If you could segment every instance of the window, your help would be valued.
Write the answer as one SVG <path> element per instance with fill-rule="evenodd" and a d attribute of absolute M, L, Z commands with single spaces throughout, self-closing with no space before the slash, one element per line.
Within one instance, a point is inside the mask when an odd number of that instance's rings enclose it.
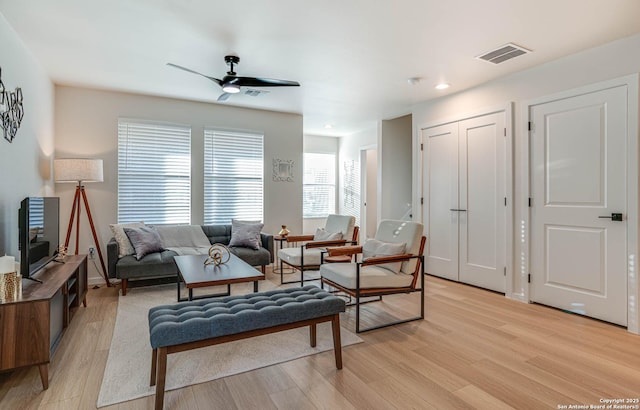
<path fill-rule="evenodd" d="M 252 220 L 263 221 L 263 177 L 264 171 L 263 148 L 263 135 L 251 133 L 205 129 L 204 134 L 204 224 L 230 224 L 232 219 Z"/>
<path fill-rule="evenodd" d="M 342 170 L 343 172 L 343 198 L 342 207 L 340 213 L 343 214 L 353 216 L 355 217 L 355 225 L 360 226 L 360 208 L 361 200 L 360 177 L 360 164 L 354 160 L 348 160 L 343 162 Z"/>
<path fill-rule="evenodd" d="M 303 217 L 308 218 L 327 217 L 327 215 L 335 213 L 335 194 L 336 190 L 335 165 L 335 154 L 304 153 L 303 201 Z"/>
<path fill-rule="evenodd" d="M 118 223 L 124 223 L 141 221 L 152 224 L 190 224 L 190 213 L 191 182 L 190 178 L 191 158 L 190 148 L 191 140 L 191 130 L 189 126 L 156 123 L 134 122 L 119 120 L 118 125 Z"/>

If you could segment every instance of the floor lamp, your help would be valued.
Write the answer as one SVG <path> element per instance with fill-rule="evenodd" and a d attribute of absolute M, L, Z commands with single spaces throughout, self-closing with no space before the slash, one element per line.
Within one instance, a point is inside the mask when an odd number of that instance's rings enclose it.
<path fill-rule="evenodd" d="M 103 161 L 99 159 L 68 158 L 70 159 L 54 159 L 54 174 L 56 183 L 77 183 L 64 246 L 67 248 L 69 243 L 75 216 L 76 220 L 75 243 L 75 254 L 78 255 L 79 251 L 79 238 L 81 206 L 81 199 L 84 204 L 98 255 L 100 260 L 103 275 L 105 279 L 107 286 L 111 286 L 107 273 L 98 237 L 97 236 L 83 183 L 90 182 L 103 182 Z"/>

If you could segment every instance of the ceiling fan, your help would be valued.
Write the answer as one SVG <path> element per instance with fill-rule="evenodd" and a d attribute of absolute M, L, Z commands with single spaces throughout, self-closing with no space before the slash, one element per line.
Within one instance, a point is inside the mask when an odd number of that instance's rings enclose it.
<path fill-rule="evenodd" d="M 229 98 L 231 94 L 235 94 L 240 92 L 241 87 L 269 87 L 292 86 L 300 86 L 299 82 L 293 81 L 254 77 L 243 77 L 237 76 L 233 66 L 238 64 L 240 60 L 239 56 L 231 55 L 227 55 L 224 59 L 229 68 L 227 74 L 221 80 L 172 63 L 167 63 L 167 65 L 176 68 L 195 74 L 202 76 L 212 81 L 221 86 L 223 93 L 218 97 L 217 102 L 225 101 Z M 252 93 L 246 92 L 247 95 L 259 95 L 259 89 Z"/>

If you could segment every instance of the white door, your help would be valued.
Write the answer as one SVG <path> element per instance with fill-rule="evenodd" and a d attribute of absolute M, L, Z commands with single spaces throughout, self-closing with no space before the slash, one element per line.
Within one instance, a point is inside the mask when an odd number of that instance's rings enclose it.
<path fill-rule="evenodd" d="M 453 123 L 423 130 L 422 140 L 423 188 L 423 221 L 428 239 L 425 254 L 425 271 L 430 274 L 457 281 L 458 277 L 458 219 L 461 213 L 450 209 L 458 209 L 458 123 Z"/>
<path fill-rule="evenodd" d="M 627 325 L 627 307 L 626 256 L 627 252 L 626 193 L 626 134 L 626 87 L 616 87 L 530 106 L 529 111 L 531 123 L 531 191 L 532 197 L 531 220 L 531 300 L 570 311 L 622 325 Z M 622 221 L 612 220 L 612 214 L 622 214 Z"/>
<path fill-rule="evenodd" d="M 505 173 L 506 147 L 504 113 L 496 113 L 459 122 L 459 207 L 466 211 L 459 211 L 459 281 L 504 293 L 506 285 L 505 269 L 506 263 L 506 190 Z"/>
<path fill-rule="evenodd" d="M 425 258 L 425 271 L 433 275 L 505 293 L 506 237 L 506 208 L 505 204 L 506 190 L 506 165 L 505 113 L 500 112 L 423 130 L 422 138 L 423 150 L 423 219 L 428 237 Z"/>

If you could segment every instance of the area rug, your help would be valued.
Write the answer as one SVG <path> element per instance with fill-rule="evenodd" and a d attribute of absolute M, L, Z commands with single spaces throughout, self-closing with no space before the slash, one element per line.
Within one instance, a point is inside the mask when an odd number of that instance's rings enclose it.
<path fill-rule="evenodd" d="M 166 390 L 171 390 L 220 378 L 284 362 L 333 349 L 331 328 L 329 323 L 318 324 L 317 345 L 314 349 L 309 344 L 309 332 L 307 327 L 291 330 L 169 355 L 167 365 Z M 155 394 L 155 387 L 149 387 L 151 359 L 151 349 L 149 339 L 147 314 L 150 307 L 175 302 L 176 294 L 175 285 L 165 285 L 138 289 L 119 299 L 116 323 L 97 403 L 97 408 Z M 363 342 L 358 336 L 343 327 L 341 331 L 342 346 Z"/>

